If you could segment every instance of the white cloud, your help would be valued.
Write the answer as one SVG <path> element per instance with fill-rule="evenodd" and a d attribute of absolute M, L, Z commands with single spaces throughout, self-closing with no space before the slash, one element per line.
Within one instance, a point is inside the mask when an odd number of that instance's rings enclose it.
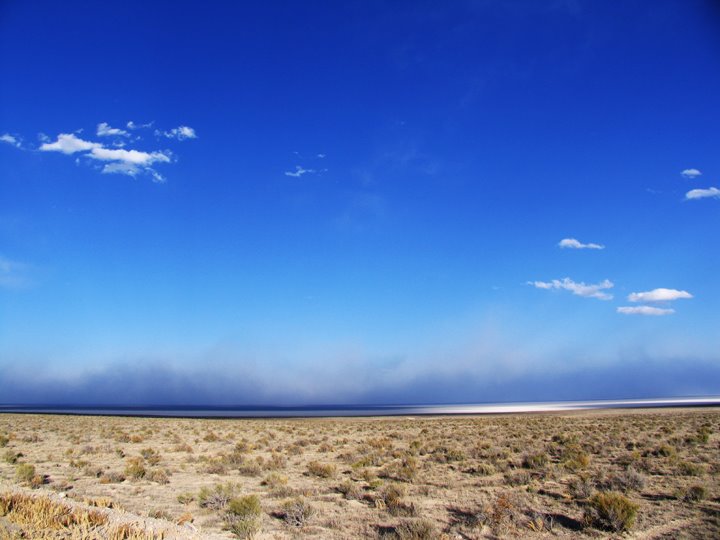
<path fill-rule="evenodd" d="M 657 316 L 668 315 L 676 312 L 672 309 L 666 309 L 648 306 L 633 306 L 631 307 L 618 307 L 617 310 L 618 313 L 629 315 L 636 315 Z"/>
<path fill-rule="evenodd" d="M 4 142 L 5 143 L 10 144 L 18 148 L 22 147 L 21 146 L 21 143 L 18 137 L 16 137 L 7 133 L 0 135 L 0 142 Z"/>
<path fill-rule="evenodd" d="M 66 154 L 72 154 L 78 152 L 86 151 L 98 148 L 102 148 L 102 144 L 83 140 L 77 137 L 73 134 L 68 134 L 64 133 L 59 135 L 56 141 L 51 143 L 46 142 L 41 145 L 39 149 L 42 151 L 57 151 Z"/>
<path fill-rule="evenodd" d="M 118 128 L 112 128 L 108 123 L 103 122 L 97 125 L 97 136 L 127 136 L 131 135 L 126 131 Z"/>
<path fill-rule="evenodd" d="M 554 289 L 557 290 L 567 290 L 578 296 L 601 299 L 602 300 L 611 300 L 613 296 L 602 291 L 612 288 L 615 285 L 609 280 L 605 280 L 597 284 L 586 284 L 582 282 L 575 282 L 567 277 L 561 280 L 556 279 L 549 282 L 536 281 L 527 283 L 537 288 L 548 290 Z"/>
<path fill-rule="evenodd" d="M 581 242 L 574 238 L 565 238 L 560 241 L 558 245 L 562 248 L 579 249 L 593 249 L 602 250 L 606 246 L 594 243 L 589 243 L 585 244 Z"/>
<path fill-rule="evenodd" d="M 689 200 L 705 198 L 720 198 L 720 189 L 715 187 L 711 187 L 707 189 L 694 189 L 686 193 L 685 198 Z"/>
<path fill-rule="evenodd" d="M 326 154 L 320 153 L 316 155 L 318 156 L 317 157 L 321 159 L 325 158 L 326 156 Z"/>
<path fill-rule="evenodd" d="M 286 176 L 295 177 L 300 177 L 305 174 L 309 173 L 313 173 L 317 172 L 313 169 L 304 169 L 304 168 L 300 166 L 296 166 L 296 170 L 294 172 L 292 171 L 287 171 L 284 173 Z"/>
<path fill-rule="evenodd" d="M 632 293 L 627 297 L 630 302 L 662 302 L 671 301 L 679 299 L 688 299 L 693 298 L 693 295 L 686 291 L 663 288 L 658 288 L 646 292 Z"/>
<path fill-rule="evenodd" d="M 104 161 L 118 161 L 140 166 L 147 166 L 157 162 L 170 162 L 170 155 L 162 152 L 154 152 L 150 153 L 135 150 L 115 149 L 110 149 L 102 147 L 96 147 L 88 154 L 91 158 Z"/>
<path fill-rule="evenodd" d="M 155 134 L 158 136 L 164 136 L 164 137 L 176 139 L 180 141 L 188 139 L 193 139 L 197 138 L 196 132 L 193 128 L 186 126 L 180 126 L 176 128 L 164 132 L 156 129 Z"/>
<path fill-rule="evenodd" d="M 148 128 L 152 127 L 153 123 L 154 122 L 150 122 L 145 124 L 137 124 L 132 121 L 128 121 L 126 125 L 127 128 L 131 130 L 135 130 L 139 129 Z"/>
<path fill-rule="evenodd" d="M 699 170 L 694 168 L 690 168 L 682 171 L 680 174 L 684 177 L 688 179 L 694 179 L 702 175 L 702 172 Z"/>

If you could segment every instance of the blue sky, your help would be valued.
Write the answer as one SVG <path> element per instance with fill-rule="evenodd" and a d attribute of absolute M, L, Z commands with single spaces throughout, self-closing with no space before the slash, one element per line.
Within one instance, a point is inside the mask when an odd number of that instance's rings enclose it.
<path fill-rule="evenodd" d="M 0 277 L 0 402 L 273 403 L 442 402 L 666 396 L 720 393 L 720 153 L 720 12 L 713 2 L 453 2 L 449 7 L 430 2 L 126 2 L 0 3 Z"/>

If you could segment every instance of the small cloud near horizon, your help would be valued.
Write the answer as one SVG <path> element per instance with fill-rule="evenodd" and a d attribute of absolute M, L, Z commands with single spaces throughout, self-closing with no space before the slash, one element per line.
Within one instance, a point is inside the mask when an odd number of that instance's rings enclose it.
<path fill-rule="evenodd" d="M 574 249 L 591 249 L 600 250 L 605 249 L 605 246 L 600 244 L 594 243 L 583 243 L 574 238 L 563 238 L 558 244 L 559 247 L 565 249 L 565 248 Z"/>
<path fill-rule="evenodd" d="M 530 281 L 526 283 L 539 289 L 550 290 L 565 290 L 569 291 L 574 295 L 591 298 L 596 298 L 602 300 L 611 300 L 614 296 L 603 291 L 614 287 L 613 283 L 607 279 L 597 284 L 586 284 L 582 282 L 576 282 L 567 277 L 561 280 L 555 279 L 549 282 L 537 281 Z"/>
<path fill-rule="evenodd" d="M 660 308 L 649 306 L 629 306 L 625 307 L 618 307 L 617 312 L 622 314 L 631 315 L 660 316 L 667 315 L 675 313 L 675 310 L 670 308 Z"/>
<path fill-rule="evenodd" d="M 198 138 L 198 137 L 194 129 L 188 126 L 183 125 L 172 129 L 168 131 L 164 131 L 158 130 L 155 131 L 156 136 L 161 136 L 172 139 L 175 139 L 179 141 L 183 141 L 189 139 L 194 139 Z"/>

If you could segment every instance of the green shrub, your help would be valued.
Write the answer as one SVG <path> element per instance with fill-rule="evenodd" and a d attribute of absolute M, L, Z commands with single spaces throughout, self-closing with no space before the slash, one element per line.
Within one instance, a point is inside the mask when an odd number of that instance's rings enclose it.
<path fill-rule="evenodd" d="M 225 508 L 229 501 L 235 496 L 236 490 L 236 485 L 229 483 L 225 484 L 216 484 L 213 488 L 203 487 L 198 494 L 197 500 L 199 505 L 204 508 L 208 508 L 218 510 Z"/>
<path fill-rule="evenodd" d="M 622 532 L 628 530 L 632 527 L 637 513 L 638 505 L 634 503 L 620 493 L 609 491 L 595 494 L 589 501 L 589 506 L 586 510 L 586 522 L 598 528 L 615 532 Z"/>
<path fill-rule="evenodd" d="M 17 464 L 15 477 L 18 482 L 30 483 L 36 474 L 35 468 L 33 465 L 25 463 Z"/>
<path fill-rule="evenodd" d="M 7 446 L 10 440 L 8 436 L 4 434 L 0 434 L 0 448 Z"/>
<path fill-rule="evenodd" d="M 259 497 L 256 494 L 232 499 L 227 503 L 225 520 L 229 530 L 235 534 L 238 538 L 245 539 L 250 539 L 255 537 L 261 530 L 261 522 L 262 510 Z"/>

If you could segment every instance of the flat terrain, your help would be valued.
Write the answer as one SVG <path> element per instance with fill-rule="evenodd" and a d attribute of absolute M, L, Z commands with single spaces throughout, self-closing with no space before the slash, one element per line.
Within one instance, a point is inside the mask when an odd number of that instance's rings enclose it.
<path fill-rule="evenodd" d="M 0 538 L 160 538 L 163 530 L 165 538 L 482 538 L 720 538 L 720 408 L 605 411 L 497 416 L 405 417 L 319 419 L 169 419 L 0 414 Z M 38 498 L 74 517 L 40 524 L 37 511 L 24 511 L 25 506 L 39 503 Z M 128 524 L 125 531 L 107 533 L 109 525 Z"/>

